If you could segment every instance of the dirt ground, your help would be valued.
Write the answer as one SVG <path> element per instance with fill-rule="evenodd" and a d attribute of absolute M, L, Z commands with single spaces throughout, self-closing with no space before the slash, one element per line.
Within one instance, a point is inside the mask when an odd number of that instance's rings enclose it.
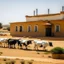
<path fill-rule="evenodd" d="M 22 63 L 27 64 L 64 64 L 64 63 L 59 63 L 51 62 L 47 62 L 41 61 L 43 62 L 39 61 L 30 60 L 18 59 L 14 59 L 16 60 L 10 59 L 0 59 L 1 63 L 0 61 L 1 64 L 6 64 L 10 62 L 14 61 L 15 64 L 24 64 Z"/>
<path fill-rule="evenodd" d="M 11 57 L 26 57 L 26 58 L 28 57 L 28 58 L 36 58 L 39 59 L 39 58 L 42 59 L 43 61 L 40 61 L 40 60 L 37 61 L 34 61 L 34 59 L 32 59 L 33 64 L 64 64 L 64 60 L 61 60 L 61 59 L 52 59 L 52 55 L 50 53 L 49 54 L 46 51 L 43 51 L 43 48 L 39 48 L 39 51 L 36 50 L 34 50 L 34 44 L 28 46 L 28 50 L 25 50 L 25 46 L 24 49 L 18 49 L 17 45 L 16 45 L 16 49 L 2 48 L 2 47 L 0 47 L 0 52 L 2 52 L 1 56 L 11 56 Z M 54 48 L 54 47 L 63 47 L 64 48 L 64 38 L 54 38 L 52 37 L 52 38 L 43 38 L 43 37 L 39 37 L 39 38 L 29 38 L 29 37 L 12 37 L 12 36 L 11 37 L 9 33 L 7 34 L 7 36 L 0 36 L 0 38 L 22 38 L 22 39 L 31 39 L 34 40 L 35 39 L 41 40 L 42 39 L 42 40 L 46 40 L 53 43 L 53 47 L 51 47 L 49 46 L 46 48 L 47 51 L 51 50 L 52 48 Z M 7 62 L 11 61 L 12 59 L 6 59 L 6 61 L 4 61 L 5 58 L 2 59 L 2 58 L 0 58 L 0 64 L 5 64 Z M 16 59 L 14 60 L 15 61 L 15 64 L 20 64 L 20 61 L 22 61 L 22 59 Z M 25 64 L 30 64 L 28 63 L 30 61 L 27 59 L 27 60 L 24 60 Z M 46 61 L 43 60 L 43 59 L 46 59 Z M 50 62 L 48 62 L 48 59 Z M 30 60 L 31 61 L 31 60 Z M 52 61 L 53 60 L 53 61 Z"/>

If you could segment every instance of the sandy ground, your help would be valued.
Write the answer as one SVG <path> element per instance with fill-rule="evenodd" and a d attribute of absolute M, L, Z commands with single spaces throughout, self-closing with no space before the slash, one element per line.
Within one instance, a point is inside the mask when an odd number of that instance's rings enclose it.
<path fill-rule="evenodd" d="M 2 52 L 2 55 L 0 56 L 5 56 L 18 57 L 23 57 L 23 59 L 26 58 L 28 59 L 25 59 L 25 64 L 28 64 L 28 60 L 29 62 L 28 57 L 29 59 L 32 58 L 32 60 L 35 60 L 37 58 L 38 61 L 33 61 L 33 63 L 34 64 L 64 64 L 64 60 L 58 59 L 52 59 L 52 55 L 49 53 L 50 54 L 45 54 L 47 53 L 43 51 L 43 48 L 39 48 L 40 51 L 38 51 L 34 50 L 34 44 L 28 46 L 28 50 L 25 50 L 25 46 L 24 49 L 18 49 L 17 45 L 16 44 L 16 49 L 2 48 L 0 48 L 0 52 Z M 46 49 L 49 51 L 50 50 L 55 47 L 63 47 L 64 49 L 64 38 L 42 38 L 44 37 L 38 38 L 32 38 L 24 37 L 26 38 L 20 37 L 17 38 L 28 39 L 33 39 L 31 40 L 35 39 L 39 39 L 37 40 L 43 39 L 41 40 L 46 40 L 53 43 L 53 47 L 48 46 Z M 13 59 L 6 59 L 6 60 L 5 62 L 2 58 L 0 58 L 0 62 L 1 64 L 5 64 L 6 61 L 12 61 L 11 60 Z M 0 38 L 16 38 L 18 37 L 14 37 L 10 36 L 9 32 L 7 35 L 8 36 L 0 36 Z M 21 59 L 16 59 L 15 61 L 16 63 L 14 64 L 20 64 Z M 44 61 L 45 58 L 46 61 Z M 41 61 L 38 60 L 43 60 Z M 50 62 L 49 63 L 49 61 L 50 61 Z"/>
<path fill-rule="evenodd" d="M 14 59 L 7 59 L 5 60 L 7 61 L 3 61 L 6 59 L 1 59 L 0 60 L 1 60 L 1 64 L 6 64 L 6 62 L 8 62 L 14 61 L 15 63 L 16 64 L 23 64 L 20 62 L 24 62 L 24 64 L 60 64 L 64 64 L 64 63 L 59 63 L 51 62 L 39 61 L 30 60 L 18 59 L 12 60 Z M 31 62 L 32 63 L 30 63 L 30 62 Z"/>

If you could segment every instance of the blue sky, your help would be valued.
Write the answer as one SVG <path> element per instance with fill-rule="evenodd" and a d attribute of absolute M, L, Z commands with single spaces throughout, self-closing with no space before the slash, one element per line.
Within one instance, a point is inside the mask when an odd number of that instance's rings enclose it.
<path fill-rule="evenodd" d="M 28 15 L 33 15 L 33 11 L 37 8 L 38 8 L 38 14 L 47 14 L 47 9 L 49 8 L 50 9 L 50 13 L 56 13 L 60 12 L 62 8 L 60 7 L 64 6 L 64 0 L 0 0 L 0 22 L 4 23 L 2 24 L 7 24 L 11 22 L 17 22 L 15 21 L 19 22 L 26 21 L 26 20 L 25 16 Z"/>

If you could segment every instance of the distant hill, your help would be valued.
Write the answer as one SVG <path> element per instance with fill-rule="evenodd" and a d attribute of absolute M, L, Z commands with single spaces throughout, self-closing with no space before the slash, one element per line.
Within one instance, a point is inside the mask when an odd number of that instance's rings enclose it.
<path fill-rule="evenodd" d="M 11 25 L 3 25 L 3 27 L 9 27 Z"/>

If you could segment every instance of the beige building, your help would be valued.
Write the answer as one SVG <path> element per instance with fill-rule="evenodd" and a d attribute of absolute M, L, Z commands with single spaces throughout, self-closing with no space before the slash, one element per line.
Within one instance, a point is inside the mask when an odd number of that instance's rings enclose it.
<path fill-rule="evenodd" d="M 32 16 L 26 16 L 26 22 L 16 22 L 10 23 L 10 32 L 12 36 L 25 36 L 38 37 L 64 37 L 64 11 L 59 12 L 61 13 L 51 14 L 38 15 Z"/>

